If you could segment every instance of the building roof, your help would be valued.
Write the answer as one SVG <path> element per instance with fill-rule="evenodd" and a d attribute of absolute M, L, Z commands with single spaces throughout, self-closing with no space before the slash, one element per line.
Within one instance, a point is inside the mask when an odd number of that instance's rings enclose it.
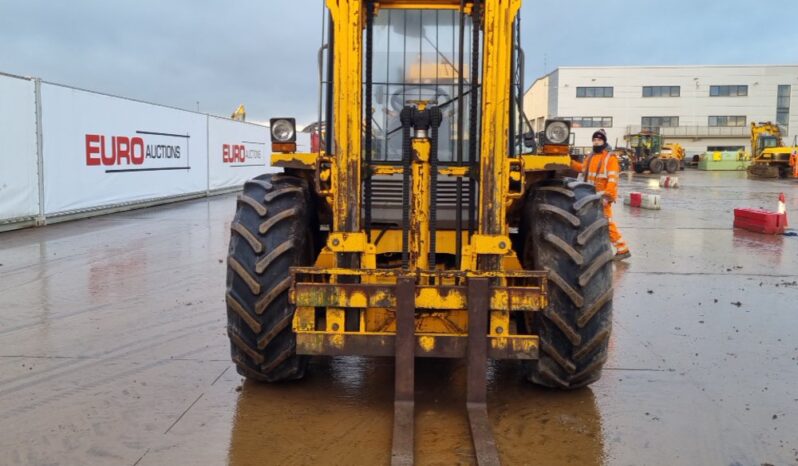
<path fill-rule="evenodd" d="M 552 73 L 560 69 L 631 69 L 648 68 L 665 69 L 688 68 L 764 68 L 787 67 L 798 67 L 798 64 L 741 64 L 737 65 L 733 64 L 694 64 L 690 65 L 629 65 L 591 66 L 587 65 L 573 66 L 561 66 L 556 68 Z"/>

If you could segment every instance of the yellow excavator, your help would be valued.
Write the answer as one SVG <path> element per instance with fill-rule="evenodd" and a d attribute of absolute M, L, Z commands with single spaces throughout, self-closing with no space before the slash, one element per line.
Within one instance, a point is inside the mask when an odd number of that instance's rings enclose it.
<path fill-rule="evenodd" d="M 763 122 L 757 123 L 751 122 L 751 164 L 748 168 L 748 176 L 754 178 L 786 178 L 790 176 L 790 155 L 798 149 L 794 146 L 784 146 L 780 127 L 770 122 Z"/>
<path fill-rule="evenodd" d="M 243 104 L 240 104 L 237 108 L 231 115 L 230 119 L 237 121 L 245 121 L 246 119 L 246 112 L 245 108 Z"/>
<path fill-rule="evenodd" d="M 272 165 L 283 173 L 261 175 L 247 182 L 238 198 L 227 262 L 226 306 L 231 355 L 239 373 L 252 380 L 276 383 L 304 377 L 311 356 L 389 356 L 395 359 L 395 392 L 392 464 L 413 464 L 414 377 L 415 358 L 465 358 L 467 371 L 466 408 L 478 464 L 500 464 L 487 413 L 486 380 L 489 360 L 513 360 L 529 382 L 557 389 L 575 389 L 598 381 L 608 356 L 613 296 L 612 251 L 601 196 L 593 185 L 570 178 L 570 122 L 550 119 L 536 137 L 527 137 L 531 128 L 523 113 L 523 53 L 520 46 L 520 0 L 327 0 L 326 44 L 322 49 L 319 120 L 324 139 L 315 152 L 297 153 L 295 119 L 287 117 L 271 118 Z M 536 149 L 530 153 L 524 145 L 533 139 Z"/>

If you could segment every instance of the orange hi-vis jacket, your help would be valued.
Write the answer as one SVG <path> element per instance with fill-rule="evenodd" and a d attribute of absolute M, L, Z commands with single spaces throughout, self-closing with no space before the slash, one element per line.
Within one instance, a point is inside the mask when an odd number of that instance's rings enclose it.
<path fill-rule="evenodd" d="M 575 161 L 571 161 L 571 168 L 582 173 L 583 180 L 595 185 L 597 192 L 603 191 L 605 195 L 611 202 L 615 202 L 617 195 L 617 189 L 620 166 L 617 156 L 606 151 L 601 153 L 588 155 L 583 163 Z"/>

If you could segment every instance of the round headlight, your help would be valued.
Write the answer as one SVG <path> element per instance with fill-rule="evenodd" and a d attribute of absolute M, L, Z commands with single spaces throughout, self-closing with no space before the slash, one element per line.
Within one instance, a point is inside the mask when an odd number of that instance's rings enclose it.
<path fill-rule="evenodd" d="M 274 140 L 280 142 L 287 142 L 291 141 L 294 137 L 295 131 L 294 125 L 288 120 L 277 120 L 272 123 L 271 128 L 271 133 Z"/>
<path fill-rule="evenodd" d="M 561 121 L 553 122 L 546 127 L 545 132 L 546 139 L 553 144 L 562 144 L 567 143 L 569 138 L 570 132 L 567 124 Z"/>

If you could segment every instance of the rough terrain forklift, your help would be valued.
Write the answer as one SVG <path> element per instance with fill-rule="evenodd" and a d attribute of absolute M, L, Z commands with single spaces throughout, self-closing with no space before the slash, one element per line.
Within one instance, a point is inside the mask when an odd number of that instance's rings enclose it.
<path fill-rule="evenodd" d="M 324 137 L 317 153 L 296 153 L 296 128 L 293 118 L 271 119 L 272 165 L 283 168 L 283 173 L 260 176 L 246 183 L 237 201 L 229 252 L 226 303 L 232 356 L 239 373 L 253 380 L 276 382 L 302 378 L 311 355 L 395 357 L 395 406 L 392 460 L 396 465 L 413 462 L 414 361 L 416 357 L 467 358 L 467 408 L 477 462 L 496 465 L 499 460 L 486 412 L 486 372 L 489 359 L 516 359 L 528 380 L 547 387 L 574 389 L 597 381 L 606 360 L 611 327 L 613 257 L 601 200 L 593 185 L 569 179 L 569 122 L 549 120 L 537 138 L 517 137 L 531 129 L 522 112 L 523 56 L 520 46 L 520 0 L 383 0 L 327 0 L 328 15 L 320 116 Z M 527 139 L 539 141 L 532 155 L 522 147 Z"/>

